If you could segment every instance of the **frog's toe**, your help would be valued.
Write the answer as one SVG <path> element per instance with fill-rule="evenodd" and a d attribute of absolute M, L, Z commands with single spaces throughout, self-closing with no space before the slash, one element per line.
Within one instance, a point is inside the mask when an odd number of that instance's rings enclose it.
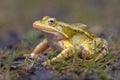
<path fill-rule="evenodd" d="M 28 56 L 25 60 L 25 61 L 27 65 L 28 66 L 30 67 L 28 68 L 32 68 L 34 66 L 35 60 L 33 58 L 29 57 Z"/>
<path fill-rule="evenodd" d="M 33 53 L 29 56 L 32 58 L 37 58 L 37 55 L 34 53 Z"/>
<path fill-rule="evenodd" d="M 51 61 L 49 60 L 46 61 L 41 64 L 44 66 L 50 66 L 51 65 Z"/>

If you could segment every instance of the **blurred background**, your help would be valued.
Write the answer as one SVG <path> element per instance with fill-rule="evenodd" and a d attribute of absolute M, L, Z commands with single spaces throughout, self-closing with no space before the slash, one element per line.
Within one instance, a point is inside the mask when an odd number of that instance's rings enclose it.
<path fill-rule="evenodd" d="M 49 16 L 57 18 L 58 20 L 70 23 L 75 23 L 80 22 L 85 24 L 89 26 L 92 31 L 98 35 L 102 35 L 107 39 L 111 38 L 115 40 L 120 41 L 120 35 L 119 37 L 120 31 L 120 8 L 120 0 L 49 0 L 51 1 L 47 0 L 0 0 L 0 48 L 3 48 L 7 46 L 16 44 L 20 42 L 21 42 L 22 39 L 27 39 L 26 41 L 30 40 L 35 39 L 36 35 L 37 37 L 42 33 L 40 33 L 32 28 L 32 23 L 36 20 L 40 19 L 44 16 Z"/>

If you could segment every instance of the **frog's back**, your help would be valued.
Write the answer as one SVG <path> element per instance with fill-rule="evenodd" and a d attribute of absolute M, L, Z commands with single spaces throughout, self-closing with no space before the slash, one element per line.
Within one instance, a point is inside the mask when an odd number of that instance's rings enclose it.
<path fill-rule="evenodd" d="M 87 36 L 87 38 L 94 39 L 95 37 L 95 35 L 91 32 L 89 30 L 88 26 L 84 24 L 78 23 L 74 23 L 76 24 L 72 24 L 72 26 L 71 26 L 74 30 L 82 35 Z"/>

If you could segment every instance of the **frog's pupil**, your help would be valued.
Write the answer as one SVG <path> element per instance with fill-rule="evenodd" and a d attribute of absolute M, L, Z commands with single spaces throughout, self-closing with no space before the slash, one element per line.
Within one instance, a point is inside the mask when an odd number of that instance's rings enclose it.
<path fill-rule="evenodd" d="M 50 20 L 50 22 L 55 22 L 52 20 Z"/>

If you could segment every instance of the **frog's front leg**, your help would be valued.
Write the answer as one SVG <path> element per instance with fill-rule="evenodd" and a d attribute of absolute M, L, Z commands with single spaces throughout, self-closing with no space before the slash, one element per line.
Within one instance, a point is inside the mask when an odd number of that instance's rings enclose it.
<path fill-rule="evenodd" d="M 59 62 L 60 60 L 64 60 L 73 56 L 74 56 L 75 50 L 74 46 L 73 46 L 69 44 L 64 50 L 55 57 L 51 59 L 44 62 L 43 65 L 45 66 L 50 64 L 50 62 Z"/>
<path fill-rule="evenodd" d="M 26 57 L 25 61 L 26 61 L 28 66 L 30 67 L 28 68 L 32 68 L 34 65 L 36 61 L 37 59 L 38 61 L 38 56 L 41 52 L 42 54 L 44 50 L 45 51 L 49 46 L 47 40 L 44 39 L 43 41 L 39 43 L 33 51 L 31 55 L 27 57 Z"/>
<path fill-rule="evenodd" d="M 48 43 L 46 39 L 43 40 L 43 41 L 39 43 L 33 51 L 31 55 L 31 58 L 36 58 L 39 54 L 43 52 L 48 48 L 49 48 L 49 47 Z"/>

